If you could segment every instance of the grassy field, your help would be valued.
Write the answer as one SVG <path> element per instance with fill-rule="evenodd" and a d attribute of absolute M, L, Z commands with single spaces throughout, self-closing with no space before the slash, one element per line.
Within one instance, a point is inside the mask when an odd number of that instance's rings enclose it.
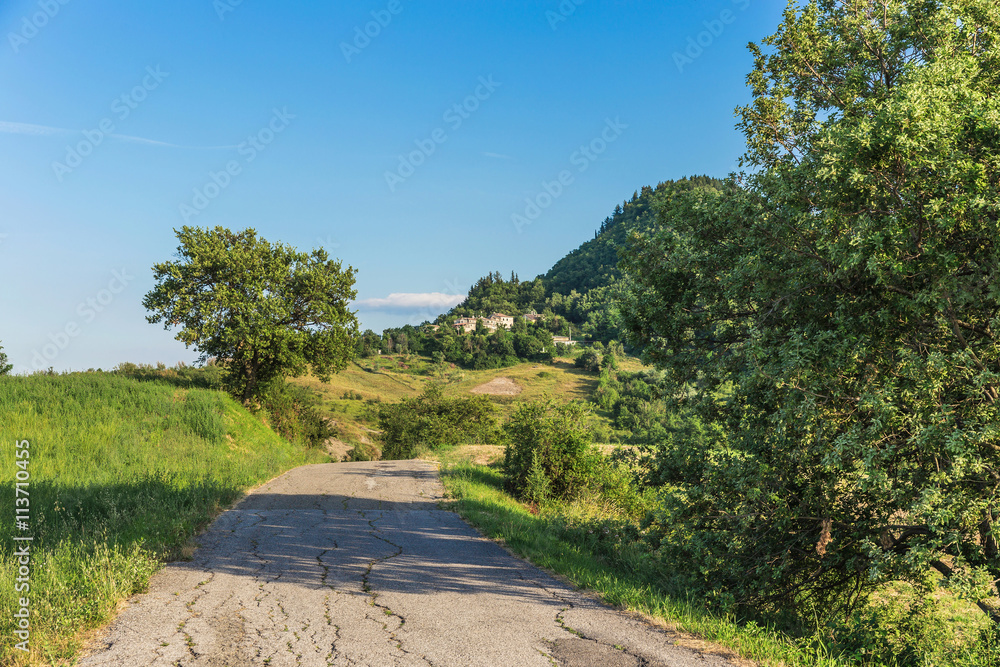
<path fill-rule="evenodd" d="M 0 664 L 69 664 L 87 631 L 106 622 L 122 599 L 144 588 L 161 561 L 190 556 L 193 535 L 223 508 L 241 496 L 243 492 L 298 464 L 328 461 L 326 454 L 287 443 L 223 393 L 134 380 L 103 373 L 0 378 L 0 500 L 9 518 L 0 524 Z M 19 568 L 14 553 L 14 535 L 31 536 L 30 591 L 15 593 Z M 22 595 L 30 599 L 30 654 L 15 649 L 14 618 Z M 22 531 L 14 525 L 15 475 L 28 476 L 28 528 Z M 28 459 L 15 459 L 15 449 L 29 451 Z M 28 440 L 29 447 L 15 447 L 15 443 Z M 20 470 L 14 462 L 27 460 Z"/>
<path fill-rule="evenodd" d="M 322 383 L 314 378 L 305 378 L 294 380 L 318 391 L 331 406 L 339 405 L 345 392 L 357 392 L 365 399 L 379 398 L 386 401 L 394 401 L 419 394 L 425 384 L 438 379 L 432 361 L 413 355 L 384 355 L 377 358 L 359 360 L 333 377 L 329 384 Z M 477 371 L 461 370 L 449 366 L 446 373 L 456 373 L 460 379 L 445 384 L 445 394 L 450 396 L 466 394 L 472 389 L 497 377 L 509 377 L 522 388 L 521 399 L 533 399 L 548 396 L 560 400 L 579 399 L 588 401 L 596 383 L 596 376 L 573 367 L 572 359 L 558 358 L 551 364 L 525 363 L 506 368 Z M 638 368 L 642 365 L 635 360 L 626 360 L 624 364 Z"/>
<path fill-rule="evenodd" d="M 445 380 L 444 395 L 448 397 L 469 396 L 472 389 L 500 377 L 511 379 L 522 391 L 516 397 L 498 396 L 494 399 L 507 414 L 518 401 L 550 398 L 558 402 L 573 400 L 588 401 L 597 383 L 597 376 L 574 367 L 572 358 L 556 358 L 553 364 L 525 363 L 506 368 L 477 371 L 461 370 L 449 365 L 442 377 L 430 360 L 414 355 L 383 355 L 378 357 L 358 360 L 327 383 L 308 377 L 292 380 L 315 391 L 321 399 L 323 409 L 335 423 L 340 435 L 330 451 L 336 457 L 343 456 L 348 449 L 359 443 L 375 445 L 373 435 L 363 418 L 364 402 L 371 399 L 393 402 L 419 395 L 428 383 Z M 637 359 L 626 359 L 620 363 L 625 370 L 636 370 L 643 367 Z M 598 416 L 598 421 L 607 424 L 607 418 Z"/>

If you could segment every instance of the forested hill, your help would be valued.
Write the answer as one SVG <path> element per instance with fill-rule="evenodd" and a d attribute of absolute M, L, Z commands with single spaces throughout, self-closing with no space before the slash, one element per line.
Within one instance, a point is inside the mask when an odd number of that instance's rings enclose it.
<path fill-rule="evenodd" d="M 489 273 L 472 286 L 466 299 L 447 314 L 436 319 L 439 324 L 464 316 L 486 316 L 495 312 L 517 315 L 535 311 L 545 316 L 545 326 L 557 334 L 583 334 L 595 340 L 622 339 L 621 322 L 618 300 L 620 274 L 618 252 L 633 231 L 644 231 L 656 226 L 659 208 L 675 193 L 698 188 L 722 188 L 724 181 L 706 176 L 696 176 L 660 183 L 655 187 L 646 186 L 615 208 L 614 212 L 601 223 L 594 236 L 560 260 L 545 274 L 530 280 L 520 280 L 516 274 L 511 274 L 509 279 L 499 272 Z"/>
<path fill-rule="evenodd" d="M 554 293 L 566 295 L 575 290 L 580 293 L 608 285 L 621 276 L 618 266 L 618 251 L 631 231 L 649 228 L 656 223 L 656 200 L 669 191 L 699 187 L 721 187 L 723 181 L 707 176 L 693 176 L 674 181 L 661 182 L 654 188 L 646 186 L 634 193 L 631 199 L 616 207 L 613 213 L 602 222 L 593 239 L 585 242 L 556 263 L 543 277 L 547 295 Z"/>

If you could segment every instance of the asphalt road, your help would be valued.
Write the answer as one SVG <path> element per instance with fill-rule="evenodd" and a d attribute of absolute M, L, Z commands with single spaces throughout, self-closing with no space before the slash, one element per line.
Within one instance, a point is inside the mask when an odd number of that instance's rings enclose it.
<path fill-rule="evenodd" d="M 200 665 L 234 667 L 246 665 L 481 666 L 676 666 L 719 667 L 732 665 L 722 657 L 677 646 L 674 637 L 635 618 L 599 604 L 483 538 L 453 512 L 438 509 L 443 492 L 434 465 L 418 461 L 310 465 L 295 469 L 259 488 L 234 509 L 223 513 L 201 537 L 192 561 L 169 564 L 152 578 L 148 592 L 133 598 L 80 662 L 80 666 Z"/>

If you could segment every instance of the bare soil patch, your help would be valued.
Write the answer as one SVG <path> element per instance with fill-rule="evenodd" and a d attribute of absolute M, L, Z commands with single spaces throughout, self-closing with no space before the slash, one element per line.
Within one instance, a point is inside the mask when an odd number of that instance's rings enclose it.
<path fill-rule="evenodd" d="M 348 453 L 354 446 L 336 438 L 330 438 L 325 442 L 326 450 L 334 461 L 345 461 Z"/>
<path fill-rule="evenodd" d="M 480 385 L 470 390 L 474 394 L 482 394 L 512 396 L 518 395 L 522 392 L 522 388 L 511 379 L 507 377 L 498 377 L 490 381 Z"/>

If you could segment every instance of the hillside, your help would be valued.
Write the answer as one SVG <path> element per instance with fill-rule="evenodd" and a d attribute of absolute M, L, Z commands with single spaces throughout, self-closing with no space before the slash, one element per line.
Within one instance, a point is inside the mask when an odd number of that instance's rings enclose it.
<path fill-rule="evenodd" d="M 660 182 L 655 188 L 644 186 L 629 199 L 616 207 L 613 213 L 602 222 L 593 239 L 587 241 L 558 261 L 542 278 L 548 295 L 555 293 L 567 295 L 574 290 L 581 293 L 609 285 L 622 276 L 618 266 L 618 250 L 624 246 L 630 232 L 645 230 L 657 224 L 657 212 L 659 200 L 674 191 L 708 187 L 722 188 L 723 181 L 709 176 L 692 176 L 673 181 Z"/>
<path fill-rule="evenodd" d="M 143 588 L 162 558 L 181 558 L 190 553 L 192 536 L 214 516 L 248 489 L 300 464 L 329 460 L 324 454 L 288 443 L 226 394 L 208 389 L 185 389 L 163 382 L 141 381 L 101 372 L 0 378 L 0 455 L 7 464 L 0 469 L 0 494 L 6 507 L 14 509 L 15 472 L 28 474 L 28 527 L 17 535 L 31 535 L 31 654 L 25 655 L 14 649 L 15 578 L 18 564 L 10 548 L 16 527 L 6 520 L 0 529 L 0 599 L 0 664 L 46 664 L 70 658 L 79 647 L 82 634 L 106 621 L 122 599 Z M 15 442 L 29 441 L 27 458 L 15 459 Z M 19 469 L 15 460 L 28 461 Z"/>
<path fill-rule="evenodd" d="M 623 338 L 620 315 L 617 310 L 619 298 L 618 291 L 622 274 L 618 266 L 620 249 L 624 248 L 631 233 L 651 229 L 658 224 L 659 209 L 674 193 L 699 188 L 723 188 L 725 182 L 708 176 L 694 176 L 643 187 L 620 205 L 599 226 L 592 239 L 584 242 L 557 262 L 545 273 L 531 280 L 522 280 L 513 272 L 508 279 L 500 272 L 488 273 L 473 285 L 464 301 L 436 320 L 439 325 L 454 318 L 486 315 L 495 312 L 517 315 L 533 311 L 546 315 L 549 329 L 556 334 L 582 333 L 595 340 L 606 341 Z"/>
<path fill-rule="evenodd" d="M 371 454 L 377 446 L 372 424 L 365 416 L 365 402 L 375 400 L 393 402 L 418 396 L 429 384 L 444 381 L 443 394 L 450 398 L 474 395 L 479 392 L 492 393 L 487 385 L 498 379 L 509 379 L 517 388 L 516 394 L 499 392 L 492 394 L 504 413 L 509 413 L 519 402 L 549 398 L 561 403 L 573 400 L 591 401 L 599 379 L 595 374 L 575 367 L 571 358 L 555 358 L 551 364 L 523 363 L 501 369 L 463 370 L 451 366 L 443 373 L 428 358 L 412 355 L 382 355 L 376 358 L 360 359 L 325 383 L 311 377 L 297 378 L 292 381 L 313 391 L 320 397 L 322 410 L 333 421 L 338 434 L 330 443 L 330 454 L 336 458 L 349 457 L 349 451 L 359 444 Z M 637 359 L 627 358 L 619 362 L 623 369 L 636 371 L 643 367 Z M 601 433 L 607 434 L 611 424 L 606 415 L 598 414 L 596 422 Z"/>

